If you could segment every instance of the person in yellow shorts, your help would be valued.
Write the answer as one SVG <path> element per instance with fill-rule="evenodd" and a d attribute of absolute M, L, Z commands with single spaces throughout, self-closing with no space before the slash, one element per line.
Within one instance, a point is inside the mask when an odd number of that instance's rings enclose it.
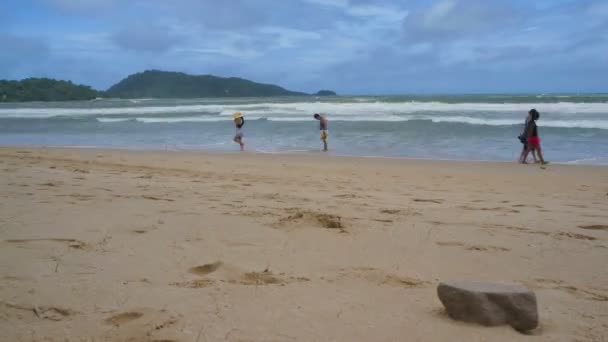
<path fill-rule="evenodd" d="M 328 146 L 327 142 L 328 134 L 328 121 L 326 117 L 325 116 L 315 112 L 314 117 L 315 119 L 320 121 L 321 141 L 322 139 L 324 147 L 323 151 L 328 151 Z"/>

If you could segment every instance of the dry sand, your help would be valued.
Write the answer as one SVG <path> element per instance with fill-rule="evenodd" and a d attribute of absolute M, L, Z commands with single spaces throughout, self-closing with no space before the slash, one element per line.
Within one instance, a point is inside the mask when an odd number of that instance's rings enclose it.
<path fill-rule="evenodd" d="M 450 162 L 304 156 L 1 148 L 0 153 L 0 326 L 1 341 L 516 341 L 605 341 L 608 337 L 608 167 L 550 165 L 546 169 L 505 163 Z M 436 295 L 436 285 L 443 279 L 467 279 L 520 282 L 537 291 L 542 326 L 530 336 L 521 335 L 508 327 L 488 328 L 453 321 L 446 317 Z"/>

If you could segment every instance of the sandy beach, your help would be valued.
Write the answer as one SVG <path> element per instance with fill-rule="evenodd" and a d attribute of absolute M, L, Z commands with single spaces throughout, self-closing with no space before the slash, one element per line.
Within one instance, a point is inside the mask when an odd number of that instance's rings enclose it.
<path fill-rule="evenodd" d="M 0 328 L 2 341 L 515 341 L 607 341 L 608 329 L 608 168 L 596 166 L 550 165 L 545 168 L 508 163 L 439 161 L 336 157 L 325 155 L 272 155 L 70 149 L 0 148 Z M 541 326 L 529 336 L 520 334 L 509 327 L 488 328 L 449 320 L 435 292 L 438 282 L 452 279 L 520 282 L 537 292 Z"/>

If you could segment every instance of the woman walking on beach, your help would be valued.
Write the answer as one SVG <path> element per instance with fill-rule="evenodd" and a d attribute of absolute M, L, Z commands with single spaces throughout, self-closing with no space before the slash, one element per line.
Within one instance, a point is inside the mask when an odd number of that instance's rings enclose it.
<path fill-rule="evenodd" d="M 525 133 L 527 140 L 527 148 L 521 162 L 526 165 L 526 160 L 528 153 L 536 151 L 541 164 L 546 164 L 548 163 L 544 160 L 540 144 L 540 139 L 538 135 L 538 129 L 536 123 L 540 115 L 536 109 L 532 109 L 529 113 L 531 117 L 526 126 Z"/>
<path fill-rule="evenodd" d="M 243 114 L 239 112 L 237 112 L 233 114 L 233 118 L 236 130 L 236 134 L 232 140 L 240 145 L 240 150 L 244 152 L 244 147 L 243 136 L 244 136 L 242 128 L 244 124 L 245 123 Z"/>
<path fill-rule="evenodd" d="M 528 145 L 526 133 L 526 130 L 528 126 L 529 121 L 532 120 L 532 109 L 528 114 L 525 120 L 524 129 L 524 130 L 521 135 L 518 136 L 518 138 L 523 145 L 522 150 L 520 154 L 519 161 L 521 163 L 526 163 L 526 161 L 527 157 L 525 159 L 524 156 L 528 156 L 527 155 Z M 538 163 L 535 150 L 531 152 L 533 157 L 534 163 Z"/>

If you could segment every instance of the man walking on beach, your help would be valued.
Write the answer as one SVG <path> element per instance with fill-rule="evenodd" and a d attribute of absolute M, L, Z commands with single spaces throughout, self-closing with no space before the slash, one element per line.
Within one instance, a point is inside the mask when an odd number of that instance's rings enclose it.
<path fill-rule="evenodd" d="M 328 150 L 327 140 L 328 134 L 327 135 L 328 127 L 328 121 L 325 116 L 315 112 L 314 117 L 315 119 L 320 121 L 321 140 L 323 141 L 324 147 L 323 151 L 327 152 Z"/>

